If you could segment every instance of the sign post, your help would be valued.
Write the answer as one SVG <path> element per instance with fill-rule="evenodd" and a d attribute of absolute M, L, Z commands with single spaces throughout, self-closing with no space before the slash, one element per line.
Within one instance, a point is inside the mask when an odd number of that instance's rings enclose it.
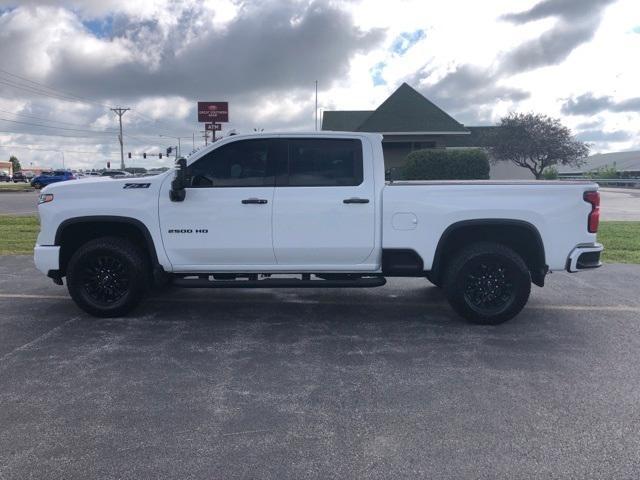
<path fill-rule="evenodd" d="M 212 132 L 213 137 L 211 141 L 215 141 L 215 131 L 221 131 L 221 122 L 228 122 L 229 109 L 228 108 L 228 102 L 198 102 L 197 106 L 198 118 L 198 122 L 205 123 L 205 132 Z"/>

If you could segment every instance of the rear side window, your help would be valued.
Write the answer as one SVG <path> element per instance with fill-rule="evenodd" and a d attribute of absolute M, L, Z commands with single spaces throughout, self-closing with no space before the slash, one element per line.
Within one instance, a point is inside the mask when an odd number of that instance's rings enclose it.
<path fill-rule="evenodd" d="M 284 185 L 293 186 L 355 186 L 361 184 L 363 180 L 362 142 L 355 139 L 289 139 L 288 181 L 285 180 Z"/>
<path fill-rule="evenodd" d="M 240 187 L 263 186 L 274 186 L 274 177 L 269 160 L 270 140 L 245 140 L 233 142 L 213 150 L 190 166 L 188 171 L 192 187 Z"/>
<path fill-rule="evenodd" d="M 65 171 L 55 171 L 53 174 L 53 175 L 58 176 L 65 176 Z"/>

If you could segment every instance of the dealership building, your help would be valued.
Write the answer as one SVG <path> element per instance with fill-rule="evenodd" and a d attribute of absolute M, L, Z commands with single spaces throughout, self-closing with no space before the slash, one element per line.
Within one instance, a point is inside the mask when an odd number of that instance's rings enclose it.
<path fill-rule="evenodd" d="M 11 162 L 7 161 L 0 161 L 0 173 L 5 173 L 12 177 L 13 174 L 13 165 Z"/>
<path fill-rule="evenodd" d="M 333 131 L 373 132 L 383 134 L 383 147 L 386 169 L 401 167 L 404 163 L 408 154 L 415 150 L 433 148 L 453 149 L 451 148 L 487 148 L 486 132 L 498 127 L 492 126 L 466 126 L 460 123 L 406 83 L 404 83 L 375 110 L 324 111 L 322 121 L 322 130 Z M 528 179 L 533 177 L 529 171 L 506 162 L 492 164 L 490 175 L 492 179 Z"/>

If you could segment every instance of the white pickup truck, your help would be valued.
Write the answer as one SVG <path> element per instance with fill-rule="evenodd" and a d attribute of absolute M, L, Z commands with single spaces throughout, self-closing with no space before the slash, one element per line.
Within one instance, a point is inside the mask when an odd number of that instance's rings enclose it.
<path fill-rule="evenodd" d="M 36 267 L 61 285 L 64 276 L 71 296 L 81 309 L 97 316 L 120 316 L 132 310 L 151 287 L 171 283 L 176 286 L 209 288 L 326 287 L 372 287 L 384 285 L 386 276 L 423 277 L 443 289 L 453 309 L 473 323 L 497 324 L 515 316 L 527 302 L 532 282 L 542 287 L 547 273 L 552 270 L 576 271 L 600 266 L 601 245 L 595 242 L 599 218 L 599 195 L 596 184 L 585 182 L 428 181 L 414 182 L 385 182 L 382 136 L 378 134 L 334 133 L 233 135 L 176 162 L 176 169 L 152 177 L 94 178 L 53 184 L 43 189 L 39 198 L 40 231 L 35 248 Z"/>

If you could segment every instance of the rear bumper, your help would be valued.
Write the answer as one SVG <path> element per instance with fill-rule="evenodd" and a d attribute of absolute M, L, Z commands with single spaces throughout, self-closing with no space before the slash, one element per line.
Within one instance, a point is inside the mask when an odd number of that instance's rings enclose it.
<path fill-rule="evenodd" d="M 602 244 L 595 243 L 591 244 L 579 245 L 574 248 L 567 258 L 566 270 L 569 272 L 575 272 L 583 270 L 597 268 L 601 266 L 600 255 L 604 248 Z"/>
<path fill-rule="evenodd" d="M 46 275 L 51 271 L 59 271 L 59 260 L 60 246 L 44 246 L 36 245 L 34 248 L 34 260 L 36 268 L 44 274 Z"/>

